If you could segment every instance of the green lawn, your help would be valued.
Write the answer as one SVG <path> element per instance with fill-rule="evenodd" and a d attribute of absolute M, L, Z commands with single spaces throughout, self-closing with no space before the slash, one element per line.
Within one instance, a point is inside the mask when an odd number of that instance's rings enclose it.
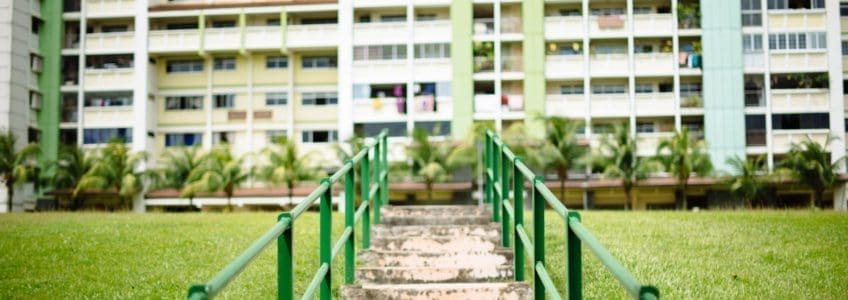
<path fill-rule="evenodd" d="M 583 214 L 584 223 L 639 280 L 657 285 L 665 298 L 842 298 L 848 295 L 848 261 L 844 258 L 848 239 L 848 214 L 800 211 L 767 211 L 763 212 L 587 212 Z M 0 216 L 0 298 L 183 298 L 189 283 L 206 281 L 247 246 L 275 221 L 275 213 L 200 214 L 58 214 L 17 214 Z M 271 297 L 275 292 L 275 246 L 271 245 L 223 294 L 246 298 Z M 297 220 L 295 227 L 297 294 L 301 293 L 317 267 L 317 214 L 307 213 Z M 625 295 L 616 282 L 584 247 L 585 291 L 590 298 L 621 298 Z M 547 250 L 550 271 L 559 287 L 564 283 L 564 255 L 561 234 L 563 226 L 556 215 L 548 213 L 549 238 Z M 336 284 L 341 280 L 342 255 L 334 264 Z M 335 215 L 336 237 L 341 228 L 341 215 Z"/>

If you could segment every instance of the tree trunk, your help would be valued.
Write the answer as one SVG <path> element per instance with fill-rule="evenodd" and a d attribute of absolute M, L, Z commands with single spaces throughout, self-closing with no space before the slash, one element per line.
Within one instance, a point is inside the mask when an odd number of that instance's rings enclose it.
<path fill-rule="evenodd" d="M 293 184 L 287 184 L 288 191 L 289 205 L 289 206 L 293 206 Z"/>
<path fill-rule="evenodd" d="M 681 207 L 684 211 L 688 209 L 688 195 L 687 197 L 688 184 L 684 182 L 684 183 L 681 187 L 681 195 L 682 205 Z M 685 180 L 688 181 L 688 180 L 689 179 Z"/>
<path fill-rule="evenodd" d="M 228 212 L 232 212 L 231 199 L 231 197 L 228 193 L 227 198 L 227 208 Z"/>
<path fill-rule="evenodd" d="M 428 194 L 428 201 L 431 202 L 433 201 L 433 190 L 432 192 L 433 186 L 432 188 L 433 183 L 432 182 L 428 182 L 426 183 L 426 187 Z"/>
<path fill-rule="evenodd" d="M 818 203 L 822 203 L 823 193 L 823 189 L 815 189 L 813 193 L 813 196 L 811 200 L 810 207 L 811 208 L 816 208 Z"/>
<path fill-rule="evenodd" d="M 11 179 L 6 179 L 7 195 L 7 205 L 8 209 L 7 212 L 11 214 L 13 207 L 13 199 L 14 193 L 13 184 Z"/>
<path fill-rule="evenodd" d="M 193 196 L 191 197 L 189 197 L 189 207 L 190 211 L 195 211 L 195 206 L 193 204 Z"/>
<path fill-rule="evenodd" d="M 633 188 L 625 186 L 624 189 L 625 194 L 626 198 L 625 206 L 625 210 L 631 210 L 631 206 L 632 198 L 631 189 Z"/>
<path fill-rule="evenodd" d="M 566 191 L 565 182 L 566 182 L 568 178 L 567 169 L 566 170 L 558 172 L 558 176 L 560 180 L 560 200 L 564 205 L 565 203 L 565 189 Z"/>

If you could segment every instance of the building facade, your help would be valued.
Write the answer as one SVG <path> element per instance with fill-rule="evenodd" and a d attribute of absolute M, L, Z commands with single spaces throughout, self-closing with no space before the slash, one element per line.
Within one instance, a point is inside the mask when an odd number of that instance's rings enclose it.
<path fill-rule="evenodd" d="M 228 143 L 240 154 L 258 151 L 280 135 L 296 139 L 307 150 L 320 151 L 324 164 L 335 161 L 329 143 L 346 140 L 356 132 L 371 135 L 386 127 L 395 141 L 402 143 L 409 129 L 424 128 L 435 134 L 463 138 L 474 122 L 492 122 L 498 130 L 520 122 L 533 134 L 541 134 L 543 127 L 537 116 L 563 116 L 587 123 L 581 133 L 594 147 L 616 122 L 628 124 L 639 142 L 640 155 L 653 155 L 659 141 L 684 127 L 707 142 L 715 166 L 725 171 L 728 157 L 765 155 L 771 170 L 793 143 L 809 137 L 821 143 L 836 135 L 829 148 L 834 158 L 845 156 L 845 99 L 843 91 L 843 60 L 848 39 L 842 36 L 848 25 L 848 5 L 835 0 L 576 0 L 540 1 L 494 0 L 483 1 L 417 0 L 277 0 L 255 1 L 223 0 L 74 0 L 56 1 L 16 0 L 3 10 L 15 11 L 1 26 L 14 28 L 0 52 L 13 58 L 0 62 L 1 79 L 3 114 L 8 106 L 8 127 L 44 145 L 51 158 L 61 143 L 94 147 L 116 136 L 156 157 L 171 146 Z"/>

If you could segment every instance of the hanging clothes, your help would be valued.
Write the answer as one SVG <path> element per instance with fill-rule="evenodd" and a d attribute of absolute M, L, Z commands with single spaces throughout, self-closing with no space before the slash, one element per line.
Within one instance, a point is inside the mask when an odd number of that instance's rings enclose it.
<path fill-rule="evenodd" d="M 679 65 L 682 66 L 686 66 L 688 62 L 688 56 L 689 56 L 687 52 L 680 52 L 679 55 Z"/>
<path fill-rule="evenodd" d="M 397 112 L 400 114 L 405 114 L 406 112 L 406 102 L 404 97 L 397 97 L 396 100 L 396 104 Z"/>
<path fill-rule="evenodd" d="M 371 99 L 372 105 L 372 109 L 375 110 L 382 110 L 383 106 L 383 99 L 381 98 L 373 98 Z"/>

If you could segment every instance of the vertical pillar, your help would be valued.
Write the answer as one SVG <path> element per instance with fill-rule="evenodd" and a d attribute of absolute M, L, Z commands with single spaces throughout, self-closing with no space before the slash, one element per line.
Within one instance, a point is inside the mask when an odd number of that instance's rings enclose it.
<path fill-rule="evenodd" d="M 150 95 L 148 80 L 150 70 L 149 57 L 147 49 L 148 43 L 148 38 L 149 22 L 147 14 L 147 1 L 135 1 L 134 36 L 134 45 L 133 84 L 134 88 L 133 93 L 133 114 L 132 151 L 150 151 L 154 139 L 147 134 L 152 132 L 152 115 L 149 115 L 150 107 L 151 103 L 149 99 Z M 133 210 L 136 212 L 145 212 L 144 193 L 140 193 L 133 201 Z M 147 162 L 143 162 L 141 168 L 147 168 Z"/>
<path fill-rule="evenodd" d="M 452 76 L 451 87 L 453 103 L 453 116 L 451 124 L 451 132 L 454 138 L 464 138 L 472 124 L 474 90 L 473 86 L 472 27 L 473 5 L 470 1 L 452 1 L 450 8 L 451 25 L 452 31 L 451 48 Z"/>
<path fill-rule="evenodd" d="M 835 135 L 837 138 L 830 142 L 831 161 L 835 162 L 846 155 L 845 124 L 845 109 L 843 87 L 843 80 L 842 51 L 841 47 L 842 38 L 840 8 L 840 2 L 835 0 L 828 0 L 826 3 L 827 45 L 828 73 L 829 78 L 830 122 L 831 135 Z M 837 173 L 846 173 L 845 162 L 839 164 Z"/>
<path fill-rule="evenodd" d="M 290 212 L 284 212 L 278 216 L 278 222 L 288 222 L 288 227 L 277 239 L 277 299 L 294 299 L 294 294 L 293 283 L 294 279 L 293 264 L 293 243 L 294 221 Z"/>
<path fill-rule="evenodd" d="M 338 0 L 339 45 L 337 51 L 338 75 L 338 128 L 337 126 L 339 140 L 344 141 L 353 136 L 353 97 L 352 76 L 353 48 L 352 44 L 353 34 L 353 0 Z"/>
<path fill-rule="evenodd" d="M 43 58 L 42 71 L 39 81 L 39 91 L 42 96 L 42 105 L 38 115 L 38 126 L 41 131 L 40 145 L 43 155 L 41 159 L 42 164 L 56 160 L 58 155 L 59 139 L 59 124 L 61 117 L 61 109 L 63 98 L 60 91 L 62 60 L 61 51 L 63 38 L 64 22 L 62 15 L 63 8 L 61 1 L 41 1 L 41 14 L 44 22 L 39 35 L 39 51 Z"/>
<path fill-rule="evenodd" d="M 331 238 L 332 230 L 332 184 L 328 178 L 324 178 L 321 182 L 322 185 L 327 185 L 327 190 L 321 195 L 319 208 L 320 220 L 319 255 L 320 265 L 328 264 L 328 270 L 321 282 L 320 287 L 320 299 L 325 300 L 329 300 L 332 296 L 331 290 L 332 284 L 332 242 Z"/>
<path fill-rule="evenodd" d="M 525 124 L 528 134 L 534 137 L 540 138 L 544 136 L 544 123 L 532 115 L 544 113 L 546 98 L 545 59 L 544 18 L 544 1 L 522 1 L 523 43 L 523 59 L 524 73 L 523 88 L 524 108 L 526 116 L 531 116 L 525 118 Z"/>
<path fill-rule="evenodd" d="M 346 164 L 350 165 L 350 169 L 345 173 L 344 186 L 344 195 L 345 201 L 344 205 L 345 209 L 344 213 L 345 219 L 345 228 L 352 230 L 350 235 L 345 243 L 345 263 L 344 268 L 345 280 L 345 284 L 353 284 L 355 277 L 355 234 L 356 234 L 354 218 L 356 208 L 355 207 L 355 165 L 352 161 L 348 160 Z"/>

